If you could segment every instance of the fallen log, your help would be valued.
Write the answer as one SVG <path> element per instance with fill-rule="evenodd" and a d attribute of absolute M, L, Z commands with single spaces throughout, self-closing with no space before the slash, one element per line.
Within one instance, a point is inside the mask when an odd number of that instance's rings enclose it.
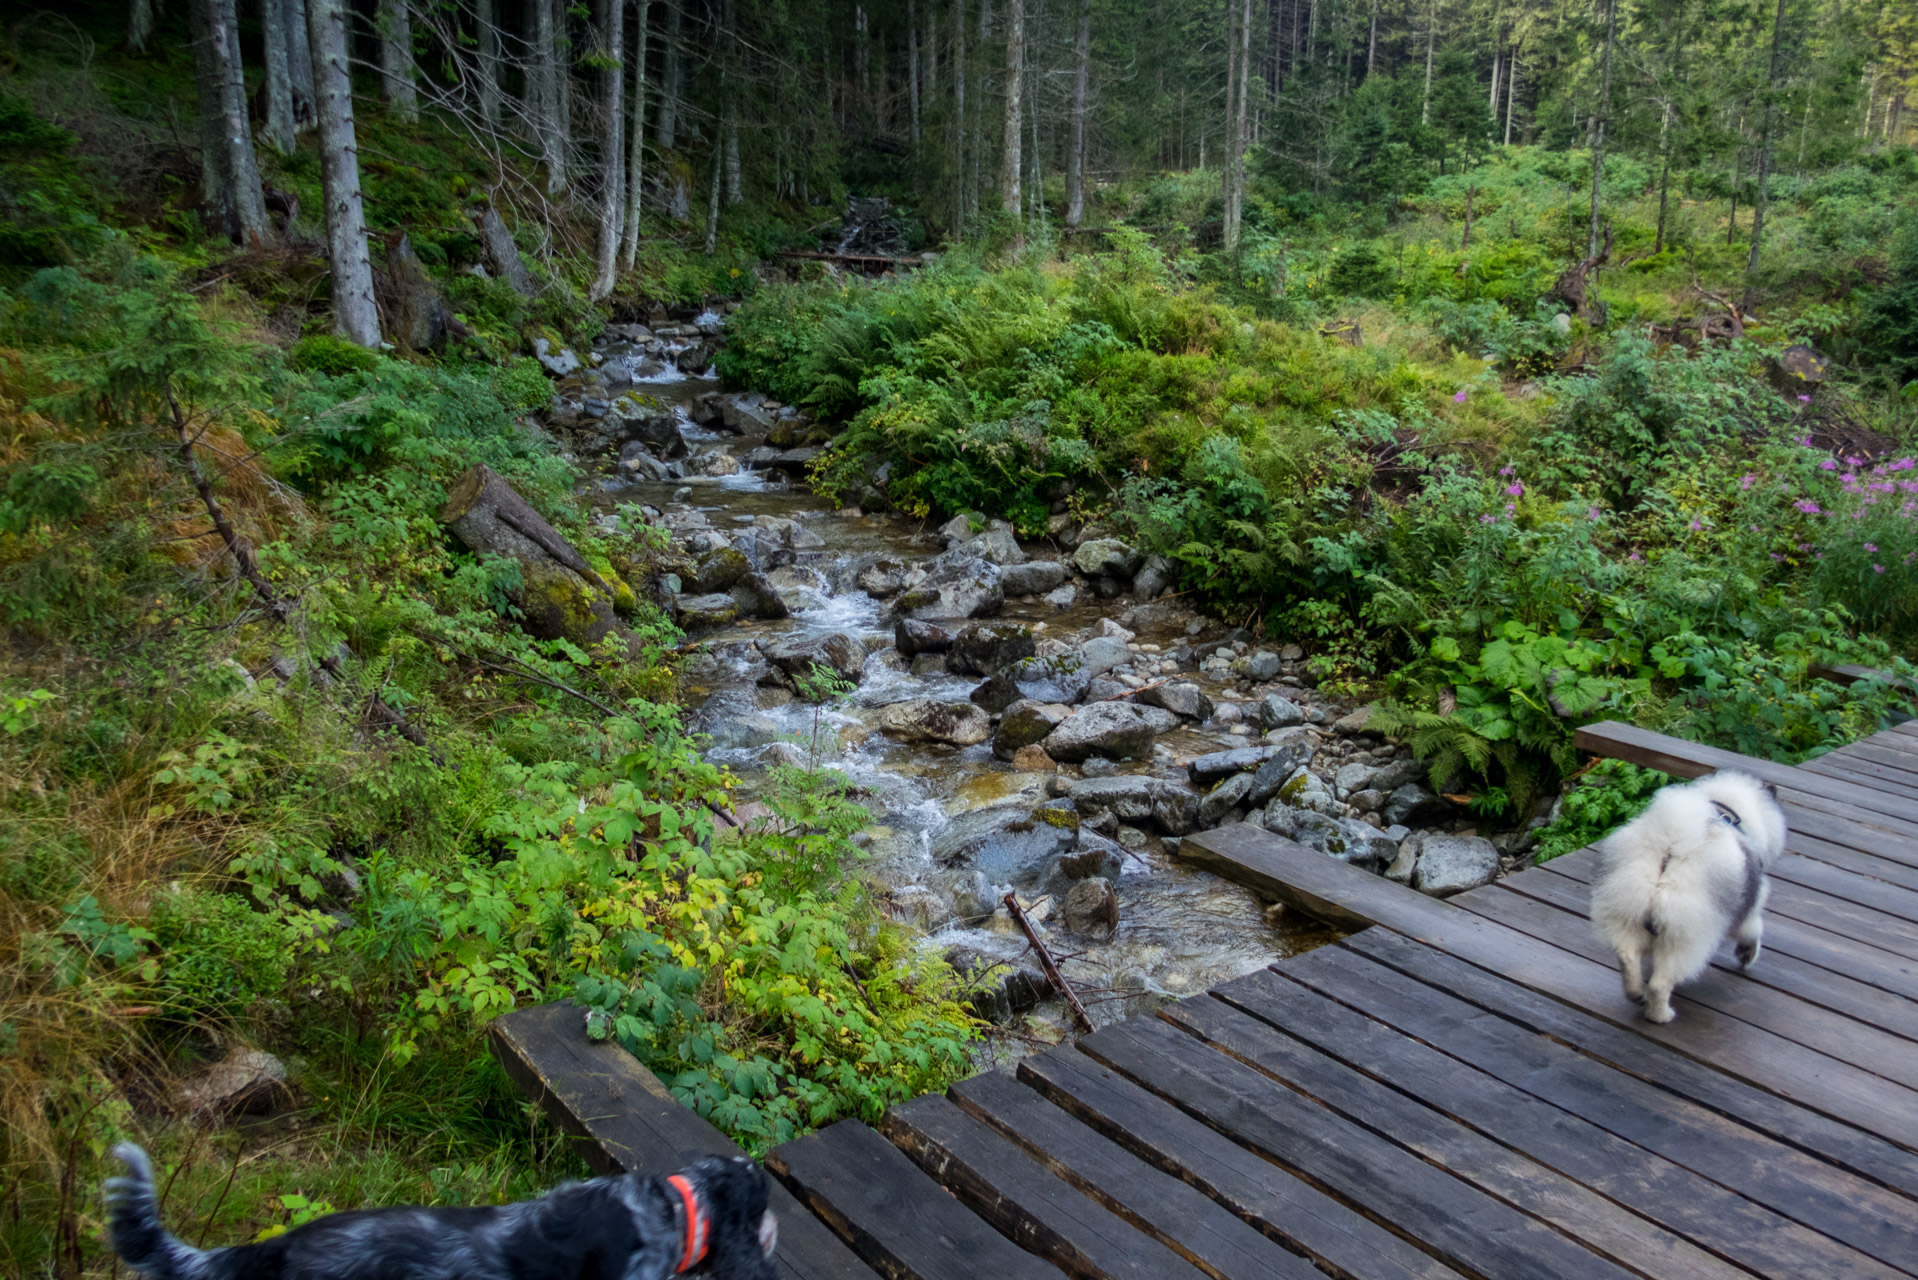
<path fill-rule="evenodd" d="M 841 253 L 819 251 L 781 250 L 773 255 L 780 258 L 826 261 L 858 265 L 892 267 L 915 267 L 923 265 L 922 259 L 911 257 L 895 257 L 884 255 Z"/>
<path fill-rule="evenodd" d="M 522 627 L 537 639 L 564 639 L 590 650 L 614 636 L 636 654 L 638 642 L 614 611 L 615 587 L 605 581 L 563 537 L 514 488 L 483 463 L 472 467 L 454 486 L 439 519 L 470 551 L 513 558 L 522 566 L 522 583 L 514 598 L 523 615 Z"/>

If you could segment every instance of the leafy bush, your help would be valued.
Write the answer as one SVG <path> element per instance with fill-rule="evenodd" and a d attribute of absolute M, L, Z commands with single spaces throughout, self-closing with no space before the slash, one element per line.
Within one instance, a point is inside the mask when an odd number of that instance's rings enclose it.
<path fill-rule="evenodd" d="M 1673 781 L 1668 775 L 1613 759 L 1600 760 L 1564 793 L 1554 821 L 1537 832 L 1536 862 L 1542 863 L 1594 843 L 1639 814 L 1657 790 Z"/>
<path fill-rule="evenodd" d="M 301 339 L 290 348 L 287 355 L 287 366 L 295 371 L 316 373 L 337 377 L 358 373 L 372 373 L 378 366 L 380 357 L 374 352 L 345 339 L 332 335 L 311 335 Z"/>
<path fill-rule="evenodd" d="M 1361 242 L 1343 249 L 1333 259 L 1326 277 L 1326 285 L 1332 292 L 1343 295 L 1372 298 L 1389 298 L 1395 293 L 1397 272 L 1394 265 L 1372 242 Z"/>

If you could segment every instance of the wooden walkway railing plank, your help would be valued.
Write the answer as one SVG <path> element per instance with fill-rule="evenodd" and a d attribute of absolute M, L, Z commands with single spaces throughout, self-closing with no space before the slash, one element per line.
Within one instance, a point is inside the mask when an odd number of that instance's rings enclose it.
<path fill-rule="evenodd" d="M 1283 966 L 1222 985 L 1213 996 L 1331 1056 L 1597 1192 L 1719 1257 L 1700 1257 L 1698 1249 L 1658 1239 L 1658 1253 L 1644 1259 L 1651 1275 L 1743 1274 L 1719 1256 L 1764 1276 L 1891 1274 L 1851 1249 L 1688 1169 L 1505 1082 L 1294 980 Z M 1652 1119 L 1683 1105 L 1668 1096 L 1651 1095 Z M 1193 1000 L 1174 1007 L 1167 1016 L 1180 1021 Z M 1378 1128 L 1371 1104 L 1357 1117 Z M 1459 1169 L 1459 1162 L 1445 1158 L 1446 1167 Z"/>

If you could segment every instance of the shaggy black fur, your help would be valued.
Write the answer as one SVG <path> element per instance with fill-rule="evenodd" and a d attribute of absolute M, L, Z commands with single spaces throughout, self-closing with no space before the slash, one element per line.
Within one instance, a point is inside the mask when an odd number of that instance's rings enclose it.
<path fill-rule="evenodd" d="M 110 1179 L 105 1186 L 113 1244 L 123 1260 L 149 1280 L 661 1280 L 676 1273 L 686 1238 L 684 1201 L 666 1179 L 627 1174 L 560 1186 L 535 1201 L 479 1208 L 389 1208 L 334 1213 L 262 1242 L 217 1250 L 193 1249 L 168 1232 L 159 1220 L 150 1161 L 138 1147 L 122 1143 L 114 1152 L 129 1168 L 129 1176 Z M 709 1221 L 708 1253 L 693 1273 L 721 1280 L 772 1280 L 776 1224 L 769 1210 L 766 1174 L 747 1160 L 711 1158 L 682 1170 Z"/>

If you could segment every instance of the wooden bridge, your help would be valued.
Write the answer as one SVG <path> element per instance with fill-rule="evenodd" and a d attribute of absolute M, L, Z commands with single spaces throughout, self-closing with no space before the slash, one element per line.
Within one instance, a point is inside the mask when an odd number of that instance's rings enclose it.
<path fill-rule="evenodd" d="M 1189 837 L 1183 851 L 1220 874 L 1357 933 L 1163 1010 L 892 1109 L 878 1129 L 848 1120 L 773 1150 L 783 1274 L 792 1277 L 991 1278 L 1432 1278 L 1912 1277 L 1918 1269 L 1918 725 L 1899 727 L 1792 769 L 1608 723 L 1580 731 L 1579 746 L 1687 777 L 1735 766 L 1777 783 L 1793 832 L 1775 874 L 1762 960 L 1742 974 L 1728 957 L 1678 998 L 1675 1023 L 1648 1025 L 1621 995 L 1613 961 L 1585 922 L 1589 849 L 1443 902 L 1247 826 Z M 618 1048 L 587 1043 L 578 1012 L 563 1004 L 516 1013 L 495 1023 L 495 1050 L 599 1167 L 667 1172 L 698 1155 L 734 1149 Z"/>

